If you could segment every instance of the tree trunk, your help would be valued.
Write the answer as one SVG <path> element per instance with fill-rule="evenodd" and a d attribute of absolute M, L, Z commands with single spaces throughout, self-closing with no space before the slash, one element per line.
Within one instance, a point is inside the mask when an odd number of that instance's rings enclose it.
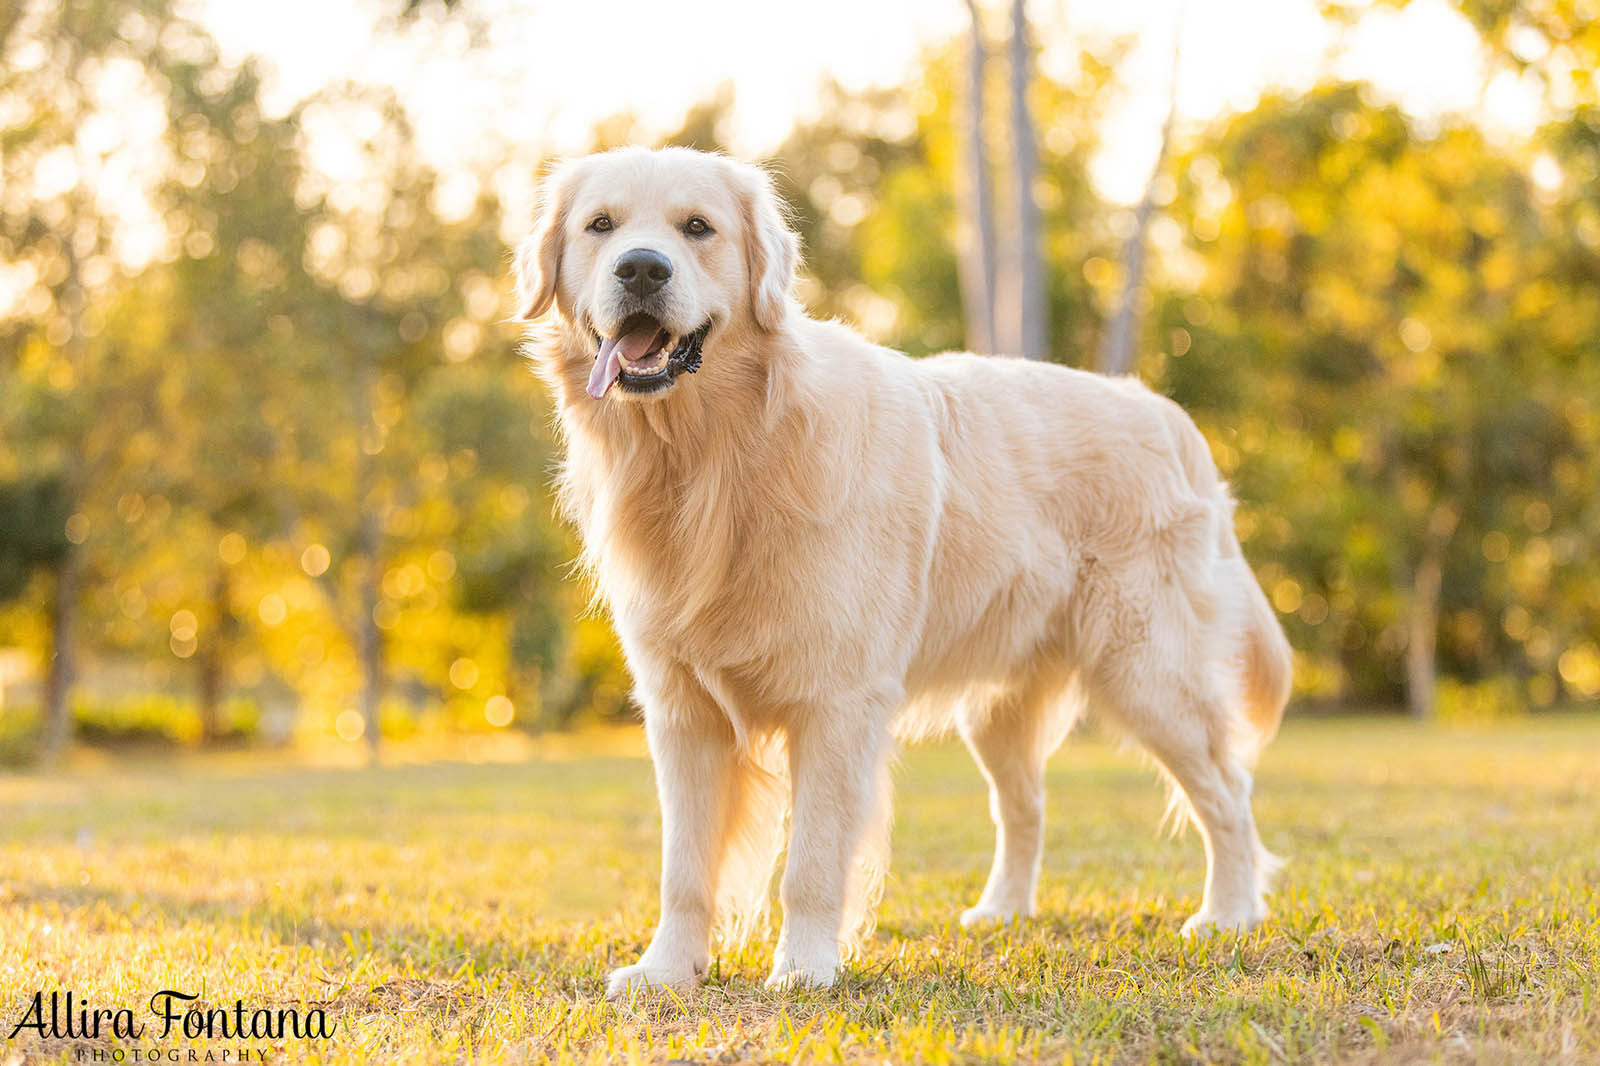
<path fill-rule="evenodd" d="M 1431 720 L 1435 713 L 1437 686 L 1437 662 L 1436 651 L 1440 597 L 1442 585 L 1442 565 L 1438 548 L 1430 542 L 1413 576 L 1407 615 L 1406 673 L 1408 711 L 1415 720 Z"/>
<path fill-rule="evenodd" d="M 378 362 L 374 343 L 380 331 L 370 314 L 363 314 L 363 337 L 357 352 L 358 362 L 352 382 L 354 418 L 363 435 L 374 434 L 372 445 L 363 442 L 355 472 L 354 503 L 357 522 L 355 533 L 355 553 L 361 561 L 355 634 L 362 677 L 360 711 L 371 763 L 379 762 L 381 743 L 381 704 L 384 687 L 384 637 L 377 620 L 383 574 L 381 555 L 382 528 L 377 494 L 379 475 L 376 456 L 382 447 L 373 415 L 373 398 L 378 378 Z"/>
<path fill-rule="evenodd" d="M 1141 302 L 1146 272 L 1146 246 L 1149 223 L 1154 213 L 1156 189 L 1170 153 L 1177 101 L 1179 63 L 1181 54 L 1182 11 L 1180 12 L 1174 36 L 1169 92 L 1169 105 L 1163 125 L 1158 156 L 1135 213 L 1134 226 L 1125 243 L 1123 255 L 1124 281 L 1117 310 L 1104 337 L 1099 369 L 1103 374 L 1116 375 L 1128 373 L 1134 365 L 1142 320 Z"/>
<path fill-rule="evenodd" d="M 1032 59 L 1024 0 L 1014 0 L 1011 46 L 1011 110 L 1016 210 L 1016 352 L 1030 359 L 1047 358 L 1049 345 L 1049 304 L 1040 249 L 1041 225 L 1034 190 L 1038 170 L 1035 131 L 1027 96 L 1031 78 Z"/>
<path fill-rule="evenodd" d="M 214 574 L 211 589 L 213 630 L 201 648 L 198 665 L 197 698 L 201 723 L 202 744 L 215 744 L 221 740 L 224 732 L 221 711 L 227 677 L 227 660 L 232 629 L 231 590 L 226 567 L 219 567 Z"/>
<path fill-rule="evenodd" d="M 961 245 L 958 257 L 967 346 L 972 352 L 991 353 L 995 350 L 995 297 L 996 259 L 992 200 L 989 184 L 988 163 L 983 130 L 986 53 L 980 13 L 975 0 L 966 0 L 971 22 L 971 47 L 967 105 L 964 116 L 963 193 L 958 230 Z"/>
<path fill-rule="evenodd" d="M 221 740 L 223 732 L 221 717 L 221 696 L 223 667 L 221 661 L 221 653 L 212 640 L 200 652 L 198 664 L 197 697 L 201 729 L 201 741 L 203 745 L 215 745 Z"/>
<path fill-rule="evenodd" d="M 42 759 L 46 765 L 54 765 L 64 756 L 72 740 L 74 729 L 71 702 L 71 689 L 76 676 L 76 625 L 77 603 L 81 573 L 81 552 L 76 546 L 70 546 L 57 571 L 51 614 L 51 656 L 45 684 L 45 714 Z"/>
<path fill-rule="evenodd" d="M 374 764 L 379 761 L 381 742 L 381 702 L 385 683 L 383 634 L 377 622 L 376 615 L 379 604 L 383 569 L 377 551 L 377 517 L 368 509 L 361 518 L 361 538 L 366 566 L 360 590 L 360 616 L 357 621 L 359 654 L 362 674 L 361 711 L 370 758 Z"/>
<path fill-rule="evenodd" d="M 45 765 L 52 765 L 64 758 L 74 738 L 75 726 L 71 697 L 78 670 L 77 617 L 84 562 L 82 546 L 69 540 L 56 572 L 56 581 L 50 619 L 51 653 L 44 694 L 44 730 L 41 757 Z M 69 317 L 70 334 L 61 351 L 79 381 L 86 365 L 84 312 L 87 302 L 81 280 L 79 257 L 70 241 L 63 248 L 68 273 L 62 284 L 60 300 Z M 67 500 L 75 504 L 85 498 L 88 479 L 83 452 L 70 448 L 62 475 Z"/>
<path fill-rule="evenodd" d="M 368 578 L 363 587 L 360 652 L 362 675 L 361 710 L 370 757 L 374 763 L 379 760 L 381 741 L 381 702 L 384 684 L 383 638 L 374 616 L 378 603 L 377 584 L 380 579 L 375 576 Z"/>
<path fill-rule="evenodd" d="M 1419 720 L 1432 719 L 1435 710 L 1437 690 L 1437 659 L 1436 652 L 1444 556 L 1459 523 L 1460 509 L 1449 500 L 1435 504 L 1426 519 L 1420 556 L 1412 577 L 1406 620 L 1407 634 L 1406 664 L 1408 709 L 1412 717 Z"/>

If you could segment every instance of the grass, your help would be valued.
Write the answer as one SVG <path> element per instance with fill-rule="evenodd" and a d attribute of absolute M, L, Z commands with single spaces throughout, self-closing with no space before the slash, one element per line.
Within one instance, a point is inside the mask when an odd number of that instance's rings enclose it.
<path fill-rule="evenodd" d="M 337 1027 L 332 1040 L 43 1040 L 27 1029 L 2 1046 L 0 1063 L 121 1060 L 222 1061 L 222 1051 L 266 1049 L 268 1062 L 740 1061 L 1186 1063 L 1598 1063 L 1600 1048 L 1600 717 L 1572 715 L 1470 731 L 1427 729 L 1389 720 L 1290 721 L 1260 767 L 1257 810 L 1267 844 L 1290 858 L 1266 927 L 1189 944 L 1175 934 L 1198 901 L 1203 859 L 1197 837 L 1158 838 L 1164 793 L 1141 760 L 1095 737 L 1073 738 L 1050 765 L 1050 828 L 1040 920 L 979 935 L 961 932 L 953 917 L 977 896 L 992 845 L 981 781 L 962 749 L 948 745 L 909 752 L 898 771 L 895 863 L 874 937 L 836 990 L 779 995 L 761 990 L 769 941 L 717 956 L 706 988 L 614 1006 L 601 1001 L 604 974 L 641 951 L 655 916 L 657 818 L 650 771 L 635 731 L 541 741 L 509 762 L 414 762 L 377 769 L 306 765 L 282 756 L 232 754 L 161 763 L 80 763 L 51 776 L 0 776 L 0 1036 L 20 1020 L 36 991 L 70 990 L 96 1007 L 130 1006 L 148 1024 L 147 999 L 164 988 L 187 990 L 218 1006 L 323 1008 Z"/>

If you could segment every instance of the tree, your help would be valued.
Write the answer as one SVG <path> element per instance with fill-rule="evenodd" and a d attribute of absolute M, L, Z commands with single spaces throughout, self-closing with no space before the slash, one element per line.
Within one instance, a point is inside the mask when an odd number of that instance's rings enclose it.
<path fill-rule="evenodd" d="M 1135 210 L 1132 228 L 1124 245 L 1122 257 L 1124 279 L 1116 311 L 1106 332 L 1099 363 L 1100 372 L 1112 375 L 1126 374 L 1133 368 L 1141 338 L 1141 305 L 1147 294 L 1145 284 L 1148 231 L 1156 208 L 1157 192 L 1162 182 L 1167 179 L 1166 166 L 1172 146 L 1177 104 L 1182 24 L 1181 15 L 1174 30 L 1168 105 L 1160 136 L 1160 146 L 1147 183 Z"/>
<path fill-rule="evenodd" d="M 120 220 L 101 178 L 108 160 L 85 133 L 94 117 L 105 117 L 107 85 L 124 84 L 117 105 L 159 88 L 170 45 L 185 46 L 193 28 L 173 19 L 163 0 L 119 0 L 12 5 L 0 25 L 0 100 L 5 104 L 0 155 L 0 258 L 23 265 L 32 277 L 20 306 L 0 324 L 0 438 L 9 442 L 10 461 L 56 483 L 71 513 L 66 546 L 52 561 L 49 668 L 45 688 L 45 758 L 58 758 L 71 738 L 70 692 L 76 670 L 79 599 L 93 525 L 81 507 L 122 454 L 107 437 L 137 405 L 138 378 L 114 366 L 120 354 L 102 339 L 95 306 L 122 281 L 114 241 Z M 152 28 L 170 22 L 174 32 L 158 38 Z"/>
<path fill-rule="evenodd" d="M 195 618 L 193 635 L 172 640 L 172 653 L 193 663 L 203 740 L 216 741 L 225 733 L 221 710 L 229 682 L 231 654 L 242 630 L 235 573 L 249 545 L 261 546 L 281 533 L 281 512 L 273 493 L 278 461 L 296 432 L 294 399 L 298 390 L 293 324 L 318 293 L 304 267 L 310 216 L 294 199 L 301 180 L 297 112 L 276 119 L 262 115 L 259 76 L 253 64 L 223 71 L 213 50 L 169 67 L 167 142 L 178 165 L 161 190 L 160 203 L 184 253 L 151 272 L 144 291 L 163 311 L 145 343 L 158 361 L 162 352 L 184 351 L 184 358 L 167 362 L 151 418 L 160 427 L 164 448 L 138 477 L 146 491 L 164 494 L 187 523 L 181 535 L 197 542 L 190 558 L 196 577 L 185 609 Z"/>
<path fill-rule="evenodd" d="M 24 594 L 35 572 L 53 572 L 70 548 L 65 530 L 70 511 L 61 485 L 51 477 L 23 476 L 14 481 L 0 483 L 0 604 Z"/>
<path fill-rule="evenodd" d="M 997 254 L 988 151 L 984 134 L 987 54 L 980 8 L 975 0 L 967 0 L 970 23 L 970 54 L 962 121 L 961 189 L 958 237 L 961 290 L 968 350 L 982 354 L 996 351 L 996 297 Z"/>
<path fill-rule="evenodd" d="M 560 673 L 569 645 L 566 620 L 586 607 L 579 593 L 563 580 L 564 565 L 576 555 L 577 547 L 569 535 L 546 518 L 555 511 L 544 485 L 557 452 L 547 434 L 529 431 L 542 426 L 532 379 L 509 353 L 486 353 L 486 357 L 447 376 L 434 376 L 417 400 L 417 423 L 428 436 L 428 446 L 436 456 L 475 455 L 471 476 L 445 479 L 430 505 L 430 539 L 449 545 L 458 565 L 452 607 L 470 616 L 502 619 L 506 674 L 503 693 L 520 709 L 538 708 L 545 720 L 563 722 L 584 707 L 574 706 Z"/>
<path fill-rule="evenodd" d="M 460 364 L 491 359 L 526 380 L 515 360 L 512 331 L 500 325 L 504 250 L 492 224 L 499 207 L 480 192 L 460 215 L 439 211 L 439 177 L 419 160 L 408 119 L 391 95 L 346 87 L 308 105 L 304 121 L 366 131 L 357 146 L 364 160 L 361 183 L 335 185 L 313 175 L 300 189 L 301 200 L 314 204 L 307 261 L 321 294 L 301 316 L 302 387 L 317 398 L 286 462 L 284 483 L 294 487 L 287 506 L 297 555 L 314 550 L 319 564 L 308 569 L 354 650 L 361 674 L 359 701 L 367 743 L 376 757 L 393 643 L 405 627 L 407 602 L 433 591 L 413 559 L 439 549 L 447 525 L 433 525 L 439 486 L 449 476 L 475 477 L 482 457 L 470 443 L 445 456 L 429 450 L 429 428 L 417 420 L 437 378 L 461 372 Z M 535 416 L 530 382 L 512 392 L 527 406 L 513 427 L 525 435 Z M 418 478 L 419 470 L 439 470 L 437 477 Z"/>
<path fill-rule="evenodd" d="M 807 301 L 817 313 L 851 318 L 877 340 L 917 355 L 962 347 L 968 322 L 961 267 L 963 225 L 958 193 L 965 141 L 965 104 L 968 41 L 959 39 L 929 53 L 917 82 L 903 90 L 850 93 L 831 86 L 821 118 L 797 127 L 776 153 L 778 189 L 794 211 L 804 250 Z M 1042 350 L 1052 359 L 1081 362 L 1097 341 L 1099 324 L 1086 264 L 1109 255 L 1104 206 L 1089 179 L 1088 164 L 1097 147 L 1097 125 L 1114 64 L 1107 56 L 1083 51 L 1078 68 L 1064 82 L 1041 76 L 1032 81 L 1031 110 L 1035 127 L 1048 132 L 1040 139 L 1035 181 L 1048 338 Z"/>
<path fill-rule="evenodd" d="M 1399 690 L 1419 717 L 1434 709 L 1439 669 L 1468 680 L 1494 676 L 1519 659 L 1524 671 L 1548 671 L 1558 647 L 1514 621 L 1520 598 L 1508 578 L 1547 582 L 1549 566 L 1528 561 L 1545 556 L 1560 520 L 1543 502 L 1560 495 L 1562 470 L 1591 461 L 1568 409 L 1581 363 L 1577 351 L 1595 329 L 1592 295 L 1569 306 L 1554 279 L 1562 242 L 1521 166 L 1468 125 L 1420 134 L 1400 111 L 1369 104 L 1362 86 L 1327 84 L 1301 97 L 1268 96 L 1255 111 L 1219 123 L 1185 161 L 1177 209 L 1184 229 L 1196 235 L 1197 281 L 1172 293 L 1162 312 L 1170 354 L 1153 362 L 1159 384 L 1215 428 L 1224 473 L 1240 472 L 1240 496 L 1272 503 L 1241 514 L 1241 531 L 1278 608 L 1291 616 L 1292 638 L 1330 690 L 1370 696 Z"/>
<path fill-rule="evenodd" d="M 1029 39 L 1025 0 L 1013 0 L 1010 69 L 1010 88 L 1015 217 L 1015 346 L 1009 349 L 1030 359 L 1044 359 L 1048 356 L 1050 324 L 1043 258 L 1041 252 L 1041 222 L 1035 193 L 1038 177 L 1037 138 L 1028 96 L 1032 82 L 1032 48 Z"/>

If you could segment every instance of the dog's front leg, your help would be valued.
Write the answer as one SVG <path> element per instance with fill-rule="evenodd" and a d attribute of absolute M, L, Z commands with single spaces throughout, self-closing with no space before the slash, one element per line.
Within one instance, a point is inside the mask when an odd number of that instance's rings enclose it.
<path fill-rule="evenodd" d="M 690 683 L 686 683 L 653 693 L 644 692 L 646 729 L 656 776 L 662 819 L 662 869 L 659 925 L 650 944 L 637 963 L 611 972 L 606 995 L 613 1000 L 644 986 L 691 985 L 705 974 L 709 959 L 709 942 L 715 904 L 716 878 L 723 845 L 729 790 L 737 757 L 728 724 Z"/>
<path fill-rule="evenodd" d="M 790 727 L 788 737 L 793 799 L 791 838 L 780 894 L 783 906 L 783 925 L 767 988 L 787 988 L 797 985 L 832 986 L 840 964 L 840 937 L 853 860 L 879 794 L 879 776 L 888 753 L 887 723 L 892 702 L 880 697 L 842 701 L 837 707 L 819 708 Z"/>

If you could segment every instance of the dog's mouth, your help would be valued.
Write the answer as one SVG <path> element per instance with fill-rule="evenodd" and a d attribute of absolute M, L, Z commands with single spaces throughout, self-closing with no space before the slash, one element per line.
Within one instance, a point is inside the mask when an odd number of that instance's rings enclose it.
<path fill-rule="evenodd" d="M 588 394 L 595 399 L 601 399 L 614 383 L 631 393 L 652 393 L 669 387 L 681 373 L 694 373 L 700 366 L 702 346 L 711 327 L 710 319 L 690 334 L 675 335 L 651 315 L 637 313 L 626 318 L 611 337 L 605 337 L 596 332 L 598 351 L 587 387 Z"/>

